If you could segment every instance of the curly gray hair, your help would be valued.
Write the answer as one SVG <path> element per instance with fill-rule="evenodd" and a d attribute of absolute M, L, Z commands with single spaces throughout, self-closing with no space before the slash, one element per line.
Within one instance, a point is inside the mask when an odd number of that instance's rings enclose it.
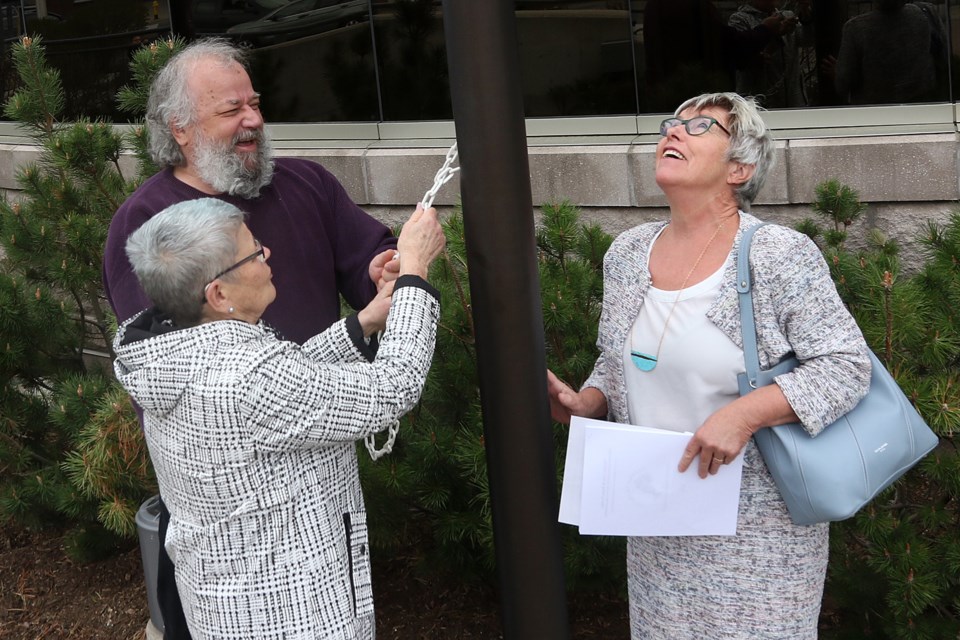
<path fill-rule="evenodd" d="M 170 206 L 154 216 L 129 236 L 125 249 L 133 270 L 146 294 L 160 310 L 171 315 L 178 326 L 187 327 L 199 324 L 203 308 L 203 289 L 215 276 L 233 263 L 237 250 L 237 234 L 245 218 L 244 212 L 232 204 L 213 198 L 202 198 L 178 203 Z"/>
<path fill-rule="evenodd" d="M 728 127 L 731 136 L 727 157 L 731 161 L 756 167 L 753 176 L 746 182 L 735 189 L 735 194 L 740 208 L 748 210 L 774 164 L 774 153 L 775 143 L 760 114 L 760 107 L 753 98 L 744 97 L 735 93 L 711 93 L 697 96 L 686 101 L 675 110 L 675 116 L 688 109 L 700 110 L 710 107 L 723 108 L 729 115 Z"/>
<path fill-rule="evenodd" d="M 194 123 L 195 105 L 188 87 L 189 73 L 200 60 L 212 59 L 226 68 L 236 63 L 248 69 L 246 52 L 221 37 L 194 41 L 170 59 L 153 80 L 147 102 L 146 123 L 149 139 L 149 153 L 158 166 L 185 166 L 186 160 L 172 132 L 171 127 L 182 128 Z"/>

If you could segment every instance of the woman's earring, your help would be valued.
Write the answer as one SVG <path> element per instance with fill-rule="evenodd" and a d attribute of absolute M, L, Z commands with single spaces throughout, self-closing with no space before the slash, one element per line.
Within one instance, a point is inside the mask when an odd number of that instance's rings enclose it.
<path fill-rule="evenodd" d="M 233 314 L 235 310 L 235 308 L 231 306 L 230 308 L 229 306 L 228 312 L 231 314 Z"/>

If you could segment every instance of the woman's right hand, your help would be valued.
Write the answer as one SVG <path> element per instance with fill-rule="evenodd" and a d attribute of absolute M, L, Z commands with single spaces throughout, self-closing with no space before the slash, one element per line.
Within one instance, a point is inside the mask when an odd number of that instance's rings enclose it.
<path fill-rule="evenodd" d="M 551 371 L 547 369 L 547 382 L 552 420 L 565 424 L 569 424 L 572 416 L 590 417 L 595 418 L 605 416 L 607 412 L 607 404 L 606 397 L 597 389 L 589 387 L 580 392 L 575 391 L 561 380 Z"/>
<path fill-rule="evenodd" d="M 426 280 L 431 262 L 444 250 L 446 237 L 438 220 L 436 210 L 432 207 L 425 212 L 419 204 L 411 217 L 404 225 L 398 240 L 397 248 L 400 256 L 400 275 L 410 274 L 420 276 Z"/>

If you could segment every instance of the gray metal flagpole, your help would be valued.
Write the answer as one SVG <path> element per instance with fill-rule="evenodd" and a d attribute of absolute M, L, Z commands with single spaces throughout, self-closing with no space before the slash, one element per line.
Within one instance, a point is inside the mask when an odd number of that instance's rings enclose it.
<path fill-rule="evenodd" d="M 535 247 L 535 236 L 513 0 L 443 0 L 443 8 L 451 92 L 460 159 L 460 180 L 490 488 L 504 636 L 507 640 L 563 640 L 569 637 L 560 535 L 557 519 L 556 469 L 546 386 L 544 337 Z"/>

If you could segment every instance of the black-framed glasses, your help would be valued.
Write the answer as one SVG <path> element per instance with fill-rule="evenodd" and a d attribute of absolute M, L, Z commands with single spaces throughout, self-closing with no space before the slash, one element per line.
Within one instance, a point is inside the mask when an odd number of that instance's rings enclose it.
<path fill-rule="evenodd" d="M 259 258 L 261 262 L 265 262 L 265 251 L 260 241 L 254 238 L 254 243 L 257 250 L 250 255 L 240 260 L 229 267 L 218 273 L 204 286 L 204 294 L 213 281 L 218 279 L 246 264 L 247 263 Z M 204 295 L 204 302 L 206 299 Z"/>
<path fill-rule="evenodd" d="M 688 134 L 694 136 L 704 135 L 713 125 L 717 126 L 729 136 L 733 134 L 715 118 L 701 115 L 686 120 L 674 117 L 665 119 L 661 122 L 660 129 L 660 137 L 666 137 L 670 128 L 682 125 Z"/>

